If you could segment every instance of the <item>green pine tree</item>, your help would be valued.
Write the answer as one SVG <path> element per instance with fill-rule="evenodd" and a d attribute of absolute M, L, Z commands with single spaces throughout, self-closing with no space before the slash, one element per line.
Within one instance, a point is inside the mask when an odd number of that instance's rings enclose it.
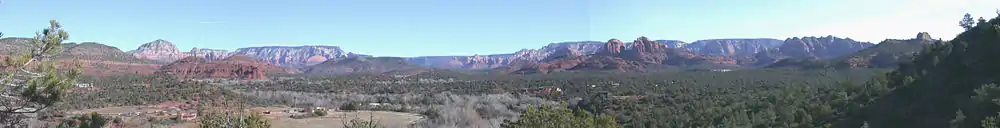
<path fill-rule="evenodd" d="M 81 71 L 78 64 L 75 69 L 68 70 L 56 70 L 55 64 L 45 59 L 59 53 L 63 41 L 68 39 L 68 33 L 62 29 L 60 24 L 52 19 L 49 27 L 36 34 L 35 38 L 30 41 L 25 53 L 16 53 L 4 58 L 2 63 L 0 63 L 0 68 L 9 70 L 0 71 L 0 89 L 0 95 L 6 98 L 0 98 L 0 126 L 5 127 L 14 127 L 25 126 L 25 120 L 29 118 L 24 114 L 35 113 L 44 110 L 61 101 L 64 94 L 75 82 Z"/>
<path fill-rule="evenodd" d="M 968 30 L 974 27 L 975 23 L 976 23 L 973 19 L 971 15 L 971 14 L 966 13 L 963 18 L 959 23 L 959 25 L 967 30 Z"/>

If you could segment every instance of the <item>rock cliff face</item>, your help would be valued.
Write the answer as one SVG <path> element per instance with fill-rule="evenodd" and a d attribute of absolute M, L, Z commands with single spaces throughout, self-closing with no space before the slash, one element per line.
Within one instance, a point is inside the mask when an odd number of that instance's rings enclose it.
<path fill-rule="evenodd" d="M 786 39 L 779 49 L 783 55 L 793 57 L 804 58 L 815 57 L 823 59 L 828 59 L 843 56 L 869 47 L 875 45 L 871 43 L 855 41 L 855 40 L 830 36 L 825 37 L 804 37 L 800 38 L 798 37 Z"/>
<path fill-rule="evenodd" d="M 273 64 L 284 66 L 297 67 L 308 66 L 308 65 L 320 63 L 327 60 L 334 60 L 346 58 L 354 56 L 366 56 L 364 55 L 350 53 L 343 51 L 340 47 L 334 46 L 295 46 L 291 47 L 285 46 L 270 46 L 266 47 L 257 47 L 239 48 L 232 54 L 240 54 L 264 60 L 266 62 Z"/>
<path fill-rule="evenodd" d="M 228 57 L 233 54 L 226 50 L 212 49 L 206 49 L 192 48 L 191 51 L 184 53 L 189 56 L 194 56 L 204 58 L 210 60 L 220 60 Z"/>
<path fill-rule="evenodd" d="M 689 50 L 693 51 L 697 53 L 704 54 L 720 56 L 746 56 L 753 55 L 757 53 L 766 51 L 776 49 L 782 44 L 782 40 L 773 39 L 762 38 L 758 39 L 722 39 L 700 40 L 687 45 L 685 48 Z"/>
<path fill-rule="evenodd" d="M 601 51 L 598 52 L 598 54 L 609 55 L 614 55 L 619 54 L 626 48 L 625 44 L 621 41 L 617 39 L 610 39 L 604 46 Z"/>
<path fill-rule="evenodd" d="M 165 40 L 160 39 L 141 45 L 135 50 L 129 52 L 137 58 L 144 59 L 155 60 L 165 62 L 170 62 L 186 57 L 187 55 L 183 53 L 172 43 Z"/>
<path fill-rule="evenodd" d="M 209 60 L 199 57 L 191 56 L 163 66 L 155 73 L 181 79 L 201 79 L 210 78 L 233 79 L 267 79 L 268 75 L 277 74 L 293 74 L 298 72 L 294 70 L 281 68 L 270 64 L 258 61 L 252 58 L 241 55 L 234 55 L 225 59 L 219 60 Z"/>

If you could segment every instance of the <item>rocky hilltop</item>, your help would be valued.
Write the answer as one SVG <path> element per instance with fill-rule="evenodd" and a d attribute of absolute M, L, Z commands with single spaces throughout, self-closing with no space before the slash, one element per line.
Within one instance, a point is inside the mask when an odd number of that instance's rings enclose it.
<path fill-rule="evenodd" d="M 158 39 L 151 42 L 140 45 L 137 49 L 129 52 L 131 54 L 138 58 L 143 59 L 155 60 L 165 62 L 171 62 L 188 56 L 183 53 L 172 43 L 168 41 L 162 39 Z"/>
<path fill-rule="evenodd" d="M 783 43 L 781 40 L 764 38 L 760 38 L 756 39 L 721 39 L 699 40 L 689 44 L 685 45 L 685 48 L 699 54 L 705 54 L 719 56 L 746 56 L 753 55 L 757 53 L 776 49 Z"/>
<path fill-rule="evenodd" d="M 241 54 L 260 59 L 269 63 L 284 66 L 297 67 L 301 67 L 320 63 L 329 60 L 335 60 L 358 56 L 367 56 L 365 55 L 356 54 L 343 51 L 340 47 L 334 46 L 268 46 L 266 47 L 256 47 L 240 48 L 233 52 L 233 54 Z"/>
<path fill-rule="evenodd" d="M 267 79 L 269 75 L 284 74 L 291 74 L 298 73 L 298 71 L 282 68 L 274 65 L 259 61 L 250 57 L 239 55 L 233 55 L 229 57 L 221 60 L 208 60 L 204 58 L 193 56 L 185 58 L 163 66 L 155 73 L 181 79 L 202 79 L 209 78 L 232 79 Z"/>

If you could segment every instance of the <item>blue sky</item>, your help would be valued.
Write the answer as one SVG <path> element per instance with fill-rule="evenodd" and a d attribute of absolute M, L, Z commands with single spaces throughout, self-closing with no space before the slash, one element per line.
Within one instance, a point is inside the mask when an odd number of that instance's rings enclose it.
<path fill-rule="evenodd" d="M 950 39 L 961 30 L 956 21 L 966 12 L 976 16 L 995 17 L 995 9 L 1000 7 L 1000 1 L 994 0 L 290 0 L 284 1 L 264 0 L 0 0 L 0 16 L 5 17 L 0 23 L 0 31 L 7 36 L 29 37 L 42 28 L 52 19 L 60 21 L 71 34 L 71 41 L 101 42 L 127 51 L 158 38 L 174 42 L 183 52 L 195 47 L 233 50 L 241 47 L 260 46 L 335 45 L 351 52 L 381 56 L 463 55 L 509 53 L 526 48 L 536 48 L 555 42 L 588 40 L 605 41 L 611 38 L 632 40 L 639 36 L 646 36 L 655 39 L 670 39 L 690 42 L 702 39 L 727 38 L 778 38 L 834 35 L 875 42 L 890 38 L 912 38 L 919 32 L 925 31 L 936 37 Z"/>

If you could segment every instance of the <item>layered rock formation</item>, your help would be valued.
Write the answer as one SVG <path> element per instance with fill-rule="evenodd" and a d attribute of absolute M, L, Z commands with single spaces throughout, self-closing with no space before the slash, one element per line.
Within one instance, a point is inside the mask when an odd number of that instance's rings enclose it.
<path fill-rule="evenodd" d="M 598 52 L 598 54 L 607 55 L 614 55 L 619 54 L 623 51 L 622 50 L 626 49 L 625 43 L 617 39 L 610 39 L 604 46 L 601 51 Z"/>
<path fill-rule="evenodd" d="M 685 48 L 700 54 L 704 54 L 720 56 L 747 56 L 766 51 L 776 49 L 782 44 L 782 41 L 775 39 L 760 38 L 758 39 L 722 39 L 700 40 L 687 45 Z"/>
<path fill-rule="evenodd" d="M 159 39 L 151 42 L 140 45 L 136 50 L 128 52 L 137 58 L 144 59 L 155 60 L 165 62 L 171 62 L 188 56 L 183 53 L 172 43 L 165 40 Z"/>
<path fill-rule="evenodd" d="M 334 60 L 357 56 L 367 56 L 358 54 L 350 53 L 343 51 L 340 47 L 334 46 L 268 46 L 266 47 L 256 47 L 240 48 L 233 52 L 233 54 L 241 54 L 260 59 L 269 63 L 278 65 L 296 67 L 306 66 L 323 62 L 327 60 Z"/>
<path fill-rule="evenodd" d="M 650 40 L 646 37 L 639 37 L 638 39 L 633 41 L 632 46 L 632 50 L 633 50 L 637 53 L 642 53 L 651 52 L 655 53 L 656 52 L 661 52 L 665 49 L 667 49 L 666 45 Z"/>
<path fill-rule="evenodd" d="M 780 46 L 779 51 L 784 55 L 792 57 L 804 58 L 815 57 L 825 59 L 833 58 L 843 56 L 869 47 L 875 45 L 871 43 L 855 41 L 855 40 L 829 36 L 824 37 L 801 37 L 803 38 L 796 37 L 785 40 L 783 44 Z"/>
<path fill-rule="evenodd" d="M 181 79 L 201 79 L 210 78 L 233 79 L 267 79 L 268 75 L 279 74 L 291 74 L 298 73 L 297 71 L 283 68 L 256 60 L 252 58 L 241 55 L 233 55 L 225 59 L 219 60 L 208 60 L 204 58 L 193 56 L 182 59 L 161 67 L 157 72 L 157 74 L 165 75 Z"/>
<path fill-rule="evenodd" d="M 184 53 L 189 56 L 194 56 L 204 58 L 210 60 L 218 60 L 226 58 L 233 54 L 226 50 L 212 49 L 206 49 L 192 48 L 191 51 Z"/>

